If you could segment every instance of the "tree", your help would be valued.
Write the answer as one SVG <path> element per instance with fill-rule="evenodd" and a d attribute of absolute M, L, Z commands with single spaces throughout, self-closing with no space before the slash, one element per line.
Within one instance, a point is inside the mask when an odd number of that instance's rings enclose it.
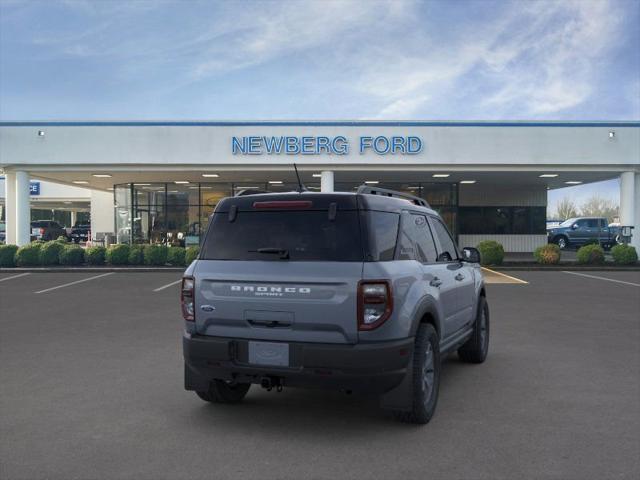
<path fill-rule="evenodd" d="M 604 217 L 607 218 L 609 223 L 613 222 L 615 218 L 619 216 L 619 206 L 611 199 L 604 198 L 597 194 L 594 194 L 583 203 L 580 208 L 580 216 Z"/>
<path fill-rule="evenodd" d="M 574 202 L 568 197 L 563 197 L 558 203 L 556 208 L 556 212 L 554 215 L 554 219 L 563 220 L 574 217 L 578 216 L 578 211 L 576 206 Z"/>

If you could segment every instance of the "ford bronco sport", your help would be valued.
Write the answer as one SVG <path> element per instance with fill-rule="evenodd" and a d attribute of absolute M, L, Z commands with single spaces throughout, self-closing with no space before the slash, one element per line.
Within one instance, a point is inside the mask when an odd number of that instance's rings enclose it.
<path fill-rule="evenodd" d="M 394 411 L 399 419 L 415 423 L 427 423 L 436 410 L 442 357 L 455 350 L 464 362 L 481 363 L 487 356 L 489 337 L 489 313 L 477 249 L 459 251 L 441 218 L 424 200 L 393 191 L 363 186 L 355 193 L 322 193 L 298 192 L 245 195 L 222 199 L 211 217 L 199 257 L 186 270 L 180 290 L 184 327 L 185 389 L 194 391 L 204 401 L 219 403 L 240 403 L 252 384 L 280 390 L 284 387 L 322 387 L 379 394 L 382 407 Z"/>

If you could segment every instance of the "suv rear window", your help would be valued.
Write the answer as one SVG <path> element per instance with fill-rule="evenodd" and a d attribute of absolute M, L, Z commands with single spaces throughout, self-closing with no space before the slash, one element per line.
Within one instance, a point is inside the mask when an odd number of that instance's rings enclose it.
<path fill-rule="evenodd" d="M 363 261 L 363 254 L 358 211 L 338 211 L 335 219 L 329 220 L 328 211 L 307 211 L 263 211 L 255 212 L 239 211 L 234 221 L 229 221 L 229 214 L 224 212 L 215 213 L 204 241 L 200 258 L 206 260 L 246 260 L 283 261 L 283 257 L 289 257 L 284 261 Z"/>

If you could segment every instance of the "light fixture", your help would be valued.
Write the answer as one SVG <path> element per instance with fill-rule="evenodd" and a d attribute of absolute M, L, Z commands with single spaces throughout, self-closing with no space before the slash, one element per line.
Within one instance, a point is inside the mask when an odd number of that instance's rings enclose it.
<path fill-rule="evenodd" d="M 435 178 L 447 178 L 451 175 L 449 174 L 433 174 L 432 177 Z"/>
<path fill-rule="evenodd" d="M 171 190 L 166 193 L 178 193 L 178 190 Z"/>
<path fill-rule="evenodd" d="M 458 183 L 462 184 L 475 184 L 476 182 L 476 180 L 463 180 Z"/>
<path fill-rule="evenodd" d="M 558 174 L 542 174 L 538 176 L 541 178 L 553 178 L 558 177 Z"/>
<path fill-rule="evenodd" d="M 182 180 L 180 181 L 174 181 L 175 184 L 188 184 L 191 182 Z"/>
<path fill-rule="evenodd" d="M 132 185 L 137 186 L 149 186 L 152 184 L 148 183 L 135 183 Z"/>
<path fill-rule="evenodd" d="M 66 204 L 70 204 L 73 202 L 69 201 L 65 201 L 62 203 Z"/>
<path fill-rule="evenodd" d="M 38 136 L 42 137 L 45 136 L 45 132 L 41 130 L 38 131 Z"/>
<path fill-rule="evenodd" d="M 565 181 L 564 183 L 568 185 L 577 185 L 582 183 L 582 181 Z"/>
<path fill-rule="evenodd" d="M 201 184 L 200 189 L 212 189 L 212 187 L 210 186 L 206 186 L 202 185 Z"/>
<path fill-rule="evenodd" d="M 267 183 L 276 185 L 279 184 L 283 184 L 283 181 L 270 181 Z"/>
<path fill-rule="evenodd" d="M 109 174 L 92 174 L 93 177 L 98 178 L 110 178 L 113 176 Z"/>
<path fill-rule="evenodd" d="M 379 184 L 379 181 L 370 180 L 363 182 L 366 184 L 375 185 Z"/>
<path fill-rule="evenodd" d="M 90 183 L 88 181 L 80 180 L 76 180 L 72 181 L 72 183 L 77 184 L 86 184 Z"/>
<path fill-rule="evenodd" d="M 219 176 L 219 174 L 213 173 L 204 173 L 203 172 L 202 177 L 209 178 L 218 178 Z"/>
<path fill-rule="evenodd" d="M 197 186 L 191 186 L 187 188 L 194 190 L 196 190 L 200 188 Z"/>
<path fill-rule="evenodd" d="M 322 174 L 316 173 L 311 175 L 316 178 L 321 178 L 322 176 Z"/>
<path fill-rule="evenodd" d="M 615 137 L 615 131 L 609 131 L 608 135 L 610 139 L 614 139 Z"/>

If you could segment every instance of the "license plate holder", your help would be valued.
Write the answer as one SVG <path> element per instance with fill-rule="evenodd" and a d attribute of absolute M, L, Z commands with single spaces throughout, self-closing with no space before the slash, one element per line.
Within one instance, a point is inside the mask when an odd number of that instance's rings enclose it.
<path fill-rule="evenodd" d="M 263 342 L 249 341 L 248 354 L 249 364 L 270 366 L 289 367 L 289 343 Z"/>

